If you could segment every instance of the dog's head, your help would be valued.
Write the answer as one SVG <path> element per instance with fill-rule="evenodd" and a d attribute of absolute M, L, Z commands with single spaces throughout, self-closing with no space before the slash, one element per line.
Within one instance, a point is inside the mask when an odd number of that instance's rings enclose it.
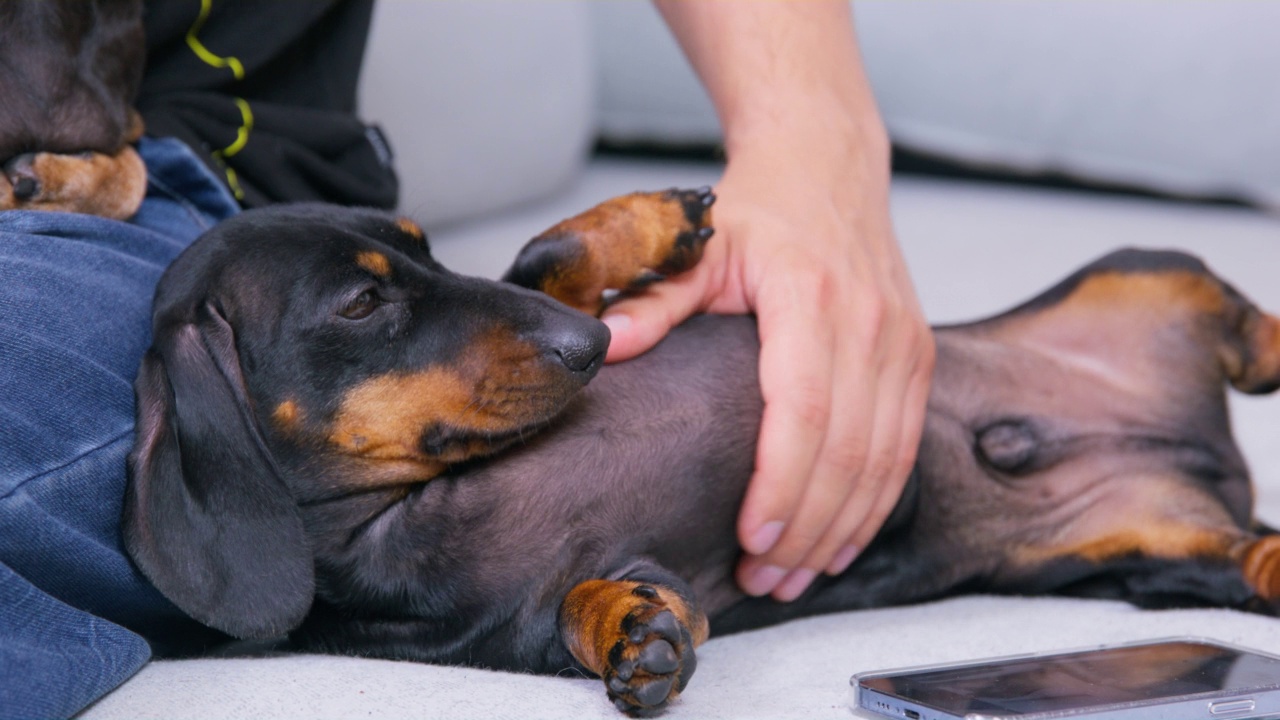
<path fill-rule="evenodd" d="M 176 605 L 206 624 L 239 637 L 275 636 L 298 625 L 310 607 L 314 590 L 313 562 L 297 505 L 356 492 L 426 481 L 454 463 L 498 450 L 555 417 L 599 368 L 610 336 L 602 323 L 529 290 L 450 273 L 432 258 L 423 233 L 411 223 L 378 213 L 309 204 L 249 211 L 214 228 L 179 257 L 162 278 L 155 299 L 152 347 L 142 361 L 137 382 L 137 439 L 130 461 L 124 524 L 126 546 L 142 570 Z"/>

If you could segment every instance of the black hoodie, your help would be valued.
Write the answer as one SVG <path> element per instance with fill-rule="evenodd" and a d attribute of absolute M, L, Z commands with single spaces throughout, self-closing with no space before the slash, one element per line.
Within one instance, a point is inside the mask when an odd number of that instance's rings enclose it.
<path fill-rule="evenodd" d="M 376 128 L 363 125 L 355 115 L 356 89 L 372 11 L 372 0 L 146 0 L 147 67 L 137 104 L 151 136 L 174 136 L 189 144 L 228 185 L 244 207 L 307 200 L 390 208 L 396 203 L 397 187 L 389 147 Z"/>

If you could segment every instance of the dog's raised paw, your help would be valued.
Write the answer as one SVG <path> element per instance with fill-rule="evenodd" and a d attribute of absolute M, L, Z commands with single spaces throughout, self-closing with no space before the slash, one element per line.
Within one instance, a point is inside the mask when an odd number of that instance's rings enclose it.
<path fill-rule="evenodd" d="M 706 242 L 714 235 L 714 228 L 710 226 L 710 207 L 714 204 L 716 197 L 709 186 L 704 186 L 695 190 L 683 190 L 674 188 L 665 192 L 665 197 L 679 202 L 689 226 L 678 231 L 666 255 L 658 265 L 656 271 L 661 277 L 681 273 L 691 268 L 701 259 Z"/>
<path fill-rule="evenodd" d="M 711 225 L 711 207 L 717 199 L 709 186 L 696 189 L 671 189 L 666 191 L 634 193 L 609 200 L 588 211 L 559 223 L 525 245 L 503 280 L 541 291 L 574 308 L 598 315 L 615 294 L 639 291 L 653 283 L 692 269 L 702 259 L 704 248 L 715 232 Z"/>

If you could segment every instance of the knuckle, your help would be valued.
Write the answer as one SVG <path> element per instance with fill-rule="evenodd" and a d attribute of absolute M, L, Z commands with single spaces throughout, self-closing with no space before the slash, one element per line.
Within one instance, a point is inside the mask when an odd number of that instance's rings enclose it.
<path fill-rule="evenodd" d="M 884 454 L 871 457 L 868 461 L 863 474 L 871 482 L 871 487 L 878 488 L 890 482 L 896 475 L 896 456 Z"/>
<path fill-rule="evenodd" d="M 825 451 L 823 459 L 825 465 L 841 475 L 842 480 L 849 481 L 866 466 L 868 459 L 868 451 L 865 443 L 856 439 L 846 439 L 845 441 L 836 443 Z"/>
<path fill-rule="evenodd" d="M 858 331 L 868 341 L 875 343 L 884 335 L 890 324 L 890 320 L 884 300 L 877 296 L 870 296 L 861 299 L 858 303 L 858 309 L 856 314 Z"/>
<path fill-rule="evenodd" d="M 809 385 L 798 385 L 788 395 L 791 412 L 796 421 L 802 426 L 810 430 L 819 431 L 825 429 L 829 422 L 832 405 L 830 394 L 824 389 Z"/>

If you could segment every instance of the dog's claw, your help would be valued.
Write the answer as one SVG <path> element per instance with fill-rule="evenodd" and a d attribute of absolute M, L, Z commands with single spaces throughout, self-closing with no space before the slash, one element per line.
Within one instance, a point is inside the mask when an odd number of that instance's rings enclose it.
<path fill-rule="evenodd" d="M 632 590 L 632 594 L 650 600 L 658 599 L 660 596 L 657 590 L 653 587 L 649 585 L 639 585 Z"/>
<path fill-rule="evenodd" d="M 708 207 L 712 205 L 716 200 L 716 196 L 713 194 L 708 192 L 708 193 L 702 196 L 701 200 L 703 205 Z"/>

